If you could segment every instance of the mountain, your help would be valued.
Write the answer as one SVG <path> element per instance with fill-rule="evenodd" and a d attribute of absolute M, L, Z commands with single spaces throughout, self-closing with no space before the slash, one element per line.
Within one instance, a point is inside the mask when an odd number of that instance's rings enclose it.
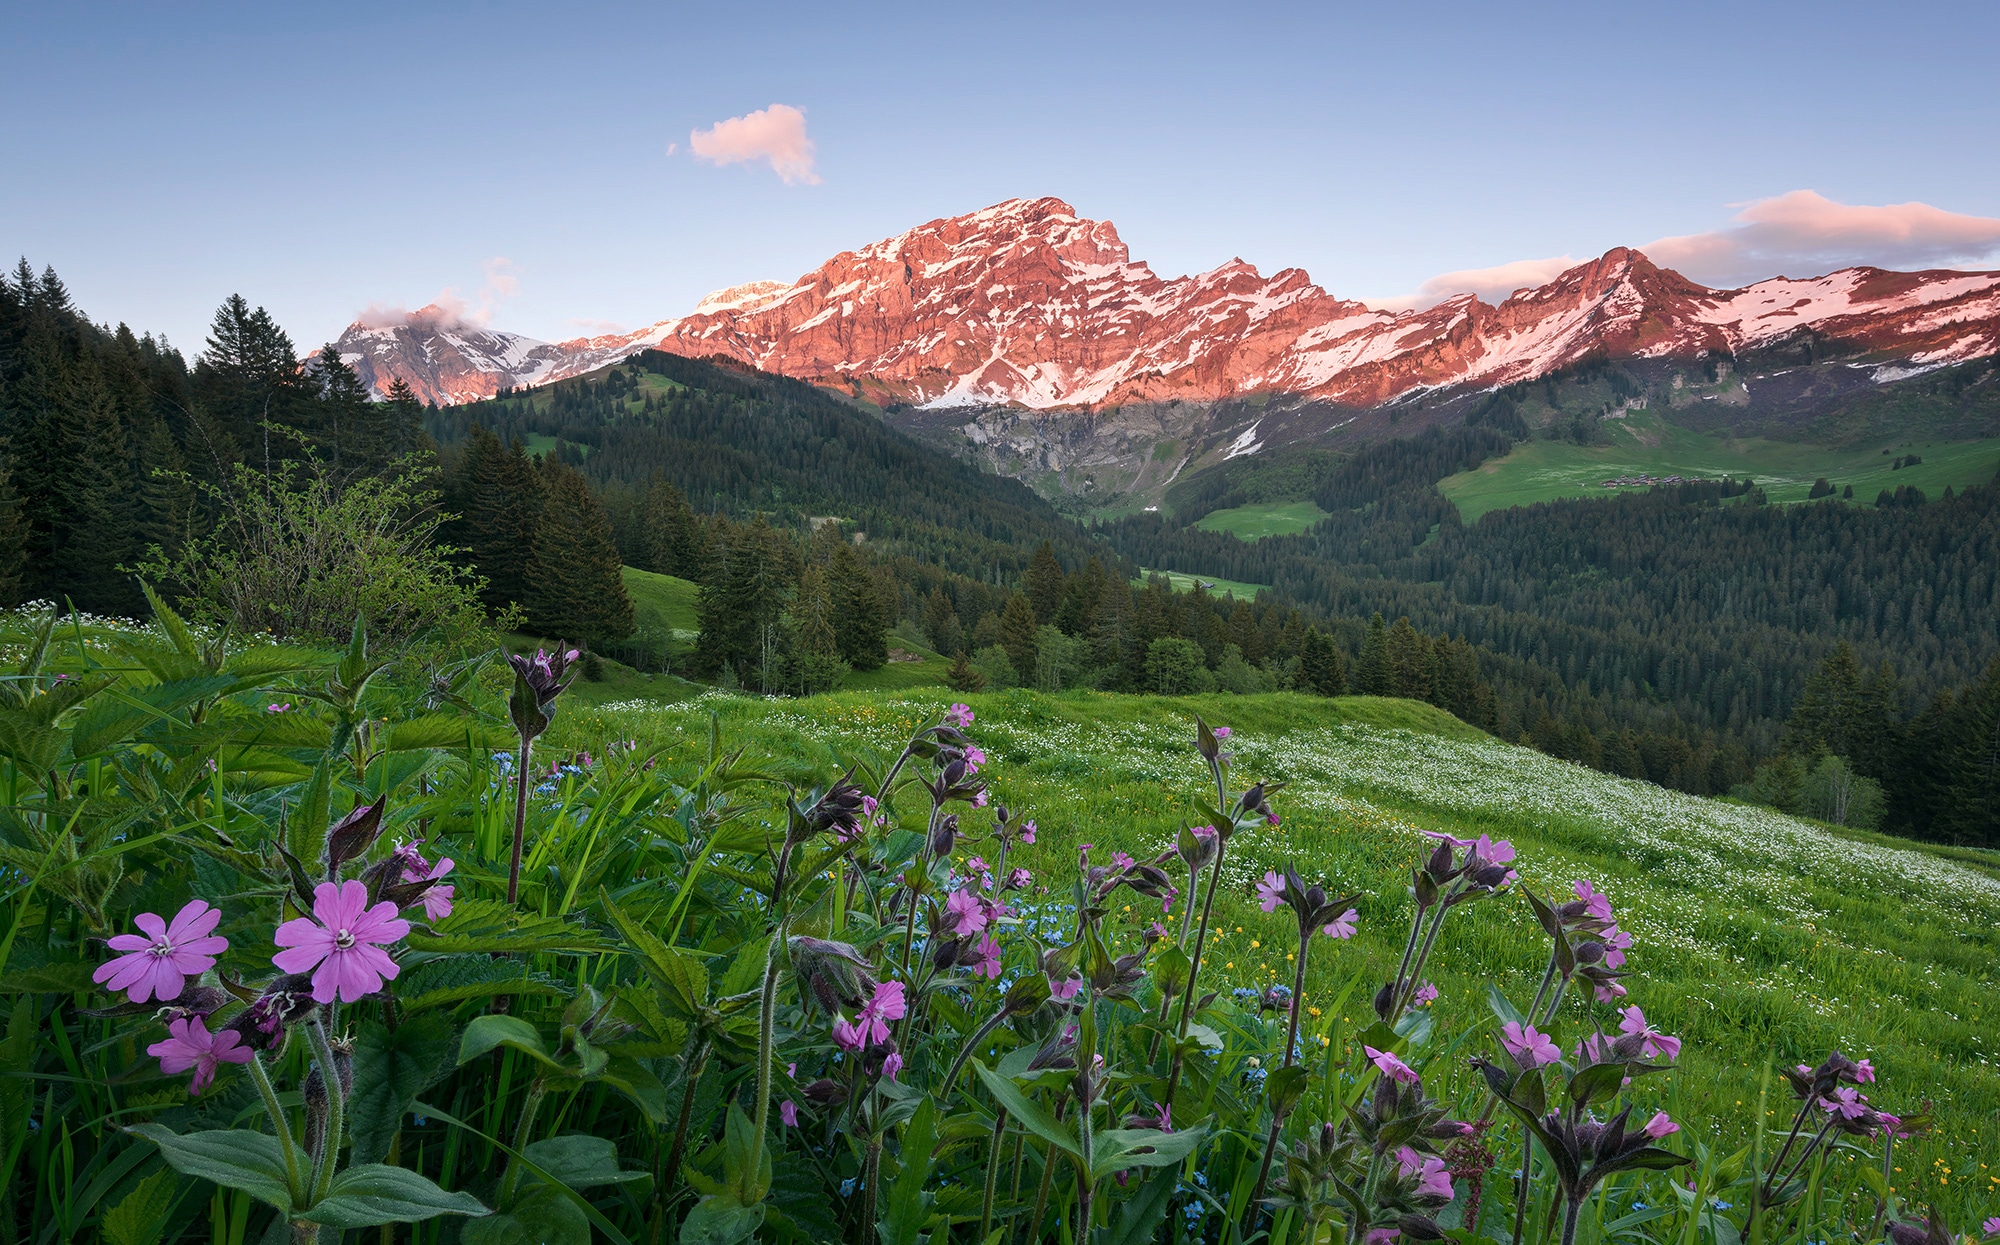
<path fill-rule="evenodd" d="M 1591 357 L 1692 360 L 1708 352 L 1738 354 L 1809 337 L 1817 353 L 1863 357 L 1877 383 L 2000 351 L 2000 272 L 1842 270 L 1814 279 L 1775 278 L 1740 290 L 1711 290 L 1622 247 L 1492 306 L 1469 294 L 1418 310 L 1388 311 L 1330 295 L 1296 267 L 1267 276 L 1239 258 L 1200 275 L 1165 279 L 1132 257 L 1111 222 L 1088 220 L 1058 198 L 1015 199 L 971 214 L 941 219 L 833 258 L 791 284 L 763 281 L 716 292 L 687 314 L 632 332 L 551 343 L 454 323 L 433 307 L 388 327 L 351 326 L 337 345 L 377 391 L 399 375 L 426 399 L 451 404 L 586 372 L 641 349 L 729 357 L 771 372 L 845 389 L 855 396 L 933 409 L 1011 405 L 1030 410 L 1099 410 L 1138 403 L 1197 403 L 1279 394 L 1358 410 L 1454 388 L 1489 388 L 1540 376 Z"/>

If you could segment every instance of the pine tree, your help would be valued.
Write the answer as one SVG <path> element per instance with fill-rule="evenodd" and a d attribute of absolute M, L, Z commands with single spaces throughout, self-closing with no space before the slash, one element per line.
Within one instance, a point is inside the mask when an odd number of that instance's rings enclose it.
<path fill-rule="evenodd" d="M 14 487 L 11 460 L 4 438 L 0 438 L 0 608 L 12 608 L 22 603 L 26 584 L 26 550 L 28 531 L 21 514 L 20 498 Z M 4 397 L 0 397 L 0 412 L 5 410 Z"/>
<path fill-rule="evenodd" d="M 327 342 L 305 368 L 305 388 L 313 403 L 308 429 L 320 455 L 338 475 L 375 475 L 390 461 L 389 440 L 380 425 L 380 413 L 352 368 L 345 363 L 335 345 Z"/>
<path fill-rule="evenodd" d="M 531 547 L 522 601 L 529 626 L 543 635 L 597 641 L 622 639 L 635 629 L 633 608 L 622 581 L 621 565 L 607 518 L 581 475 L 566 465 L 551 459 L 543 466 L 544 496 Z"/>
<path fill-rule="evenodd" d="M 943 585 L 939 584 L 933 588 L 924 601 L 921 624 L 934 650 L 942 654 L 957 653 L 963 651 L 963 629 Z"/>
<path fill-rule="evenodd" d="M 1033 681 L 1036 665 L 1037 645 L 1036 638 L 1037 620 L 1034 608 L 1026 593 L 1017 591 L 1009 597 L 999 619 L 999 643 L 1006 651 L 1020 681 L 1025 684 Z"/>
<path fill-rule="evenodd" d="M 1345 664 L 1337 648 L 1329 637 L 1315 627 L 1307 630 L 1298 655 L 1298 680 L 1301 688 L 1323 696 L 1338 696 L 1345 694 L 1347 683 Z"/>
<path fill-rule="evenodd" d="M 973 693 L 983 690 L 988 682 L 985 674 L 972 665 L 965 651 L 960 649 L 945 675 L 947 685 L 958 693 Z"/>
<path fill-rule="evenodd" d="M 1933 835 L 1956 842 L 2000 848 L 2000 656 L 1988 663 L 1982 679 L 1960 698 L 1951 719 L 1949 750 L 1946 756 L 1943 788 L 1931 829 Z"/>
<path fill-rule="evenodd" d="M 644 514 L 643 549 L 647 567 L 655 572 L 698 581 L 702 573 L 703 552 L 700 526 L 681 490 L 657 473 L 647 491 Z"/>
<path fill-rule="evenodd" d="M 760 673 L 772 667 L 781 656 L 782 630 L 780 625 L 800 576 L 796 552 L 790 542 L 759 519 L 749 526 L 732 530 L 716 546 L 723 561 L 708 583 L 704 583 L 698 602 L 700 633 L 696 657 L 708 669 L 729 668 L 746 684 L 760 682 Z"/>
<path fill-rule="evenodd" d="M 1043 541 L 1032 556 L 1024 578 L 1024 588 L 1035 614 L 1037 625 L 1054 623 L 1062 602 L 1064 590 L 1064 572 L 1049 542 Z"/>
<path fill-rule="evenodd" d="M 797 642 L 802 650 L 825 657 L 839 657 L 836 633 L 832 619 L 836 608 L 828 573 L 825 568 L 808 564 L 801 573 L 793 613 L 796 623 Z"/>
<path fill-rule="evenodd" d="M 1384 696 L 1395 695 L 1395 676 L 1391 663 L 1387 625 L 1378 611 L 1371 618 L 1353 680 L 1354 689 L 1358 694 Z"/>
<path fill-rule="evenodd" d="M 879 669 L 886 662 L 886 634 L 888 626 L 884 604 L 873 578 L 852 545 L 843 542 L 834 549 L 827 570 L 833 601 L 833 621 L 839 656 L 857 670 Z"/>
<path fill-rule="evenodd" d="M 423 406 L 407 382 L 401 376 L 393 378 L 383 403 L 379 424 L 386 439 L 386 452 L 390 458 L 396 458 L 416 450 L 426 442 L 423 427 Z"/>
<path fill-rule="evenodd" d="M 1851 758 L 1853 746 L 1852 733 L 1860 716 L 1861 676 L 1852 646 L 1843 640 L 1832 650 L 1809 679 L 1787 723 L 1780 742 L 1780 750 L 1809 762 L 1821 752 Z"/>

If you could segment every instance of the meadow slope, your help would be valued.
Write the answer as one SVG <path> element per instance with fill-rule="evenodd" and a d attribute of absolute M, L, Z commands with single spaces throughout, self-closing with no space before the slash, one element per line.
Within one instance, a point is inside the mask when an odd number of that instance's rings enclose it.
<path fill-rule="evenodd" d="M 1358 975 L 1346 1012 L 1353 1019 L 1393 964 L 1408 917 L 1407 868 L 1427 844 L 1420 830 L 1511 838 L 1525 885 L 1564 898 L 1578 878 L 1607 891 L 1636 942 L 1630 996 L 1658 1026 L 1687 1040 L 1679 1072 L 1653 1083 L 1654 1098 L 1677 1118 L 1707 1121 L 1689 1139 L 1735 1147 L 1752 1133 L 1766 1063 L 1817 1060 L 1831 1047 L 1872 1058 L 1882 1074 L 1875 1100 L 1907 1115 L 1934 1100 L 1938 1130 L 1898 1148 L 1896 1181 L 1917 1181 L 1941 1209 L 1992 1214 L 1999 1201 L 2000 1103 L 1992 1024 L 2000 998 L 2000 859 L 1851 837 L 1769 811 L 1687 796 L 1580 768 L 1491 738 L 1423 704 L 1358 697 L 1329 701 L 1291 694 L 1177 699 L 1016 691 L 971 697 L 997 800 L 1038 820 L 1042 832 L 1028 864 L 1052 863 L 1081 849 L 1157 853 L 1188 818 L 1203 775 L 1190 744 L 1194 712 L 1233 727 L 1239 777 L 1289 781 L 1277 802 L 1284 824 L 1233 845 L 1211 962 L 1221 985 L 1252 988 L 1289 976 L 1284 925 L 1248 899 L 1255 878 L 1288 862 L 1333 887 L 1361 891 L 1362 935 L 1311 960 L 1308 1003 L 1328 1003 Z M 724 739 L 803 777 L 858 758 L 893 753 L 907 733 L 952 698 L 930 689 L 767 702 L 712 693 L 675 705 L 631 701 L 561 714 L 551 744 L 582 748 L 626 737 L 663 745 L 669 767 L 693 761 L 706 746 L 708 715 L 718 715 Z M 1490 1020 L 1483 982 L 1495 979 L 1518 1003 L 1531 993 L 1548 951 L 1526 903 L 1515 897 L 1468 907 L 1449 923 L 1434 962 L 1443 1032 Z M 1143 901 L 1119 914 L 1128 945 L 1158 911 Z M 1560 1036 L 1567 1045 L 1590 1022 L 1582 1003 L 1570 1005 Z M 1766 1109 L 1780 1128 L 1790 1107 L 1775 1077 Z M 1473 1092 L 1468 1072 L 1437 1066 L 1459 1094 Z M 1595 1021 L 1615 1026 L 1614 1009 L 1598 1006 Z"/>

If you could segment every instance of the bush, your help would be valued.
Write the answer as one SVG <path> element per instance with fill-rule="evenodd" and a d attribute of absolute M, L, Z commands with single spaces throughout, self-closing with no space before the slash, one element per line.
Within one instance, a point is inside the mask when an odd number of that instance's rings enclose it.
<path fill-rule="evenodd" d="M 1822 758 L 1804 779 L 1799 803 L 1802 811 L 1821 820 L 1850 827 L 1873 830 L 1879 825 L 1885 805 L 1882 786 L 1874 779 L 1855 773 L 1846 758 L 1829 755 Z"/>
<path fill-rule="evenodd" d="M 448 559 L 456 550 L 436 542 L 440 526 L 452 517 L 436 509 L 437 494 L 426 486 L 427 457 L 411 454 L 380 477 L 345 479 L 308 451 L 303 459 L 284 463 L 268 476 L 238 463 L 230 489 L 201 483 L 219 512 L 216 531 L 191 540 L 172 558 L 155 545 L 137 569 L 197 620 L 294 642 L 344 641 L 359 617 L 374 643 L 395 648 L 422 637 L 428 647 L 454 652 L 486 647 L 494 641 L 477 594 L 481 580 Z"/>
<path fill-rule="evenodd" d="M 1213 686 L 1213 677 L 1206 669 L 1202 649 L 1192 641 L 1179 637 L 1166 637 L 1152 641 L 1147 650 L 1146 673 L 1148 690 L 1161 695 L 1182 695 L 1204 690 L 1203 683 Z"/>
<path fill-rule="evenodd" d="M 972 656 L 971 665 L 984 676 L 987 690 L 1002 690 L 1020 685 L 1014 665 L 1005 648 L 995 644 L 981 648 Z"/>

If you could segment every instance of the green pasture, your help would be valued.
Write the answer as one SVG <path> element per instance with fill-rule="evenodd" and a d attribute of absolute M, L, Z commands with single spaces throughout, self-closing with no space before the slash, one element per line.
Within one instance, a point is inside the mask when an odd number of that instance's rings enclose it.
<path fill-rule="evenodd" d="M 1305 530 L 1327 516 L 1312 500 L 1288 502 L 1259 503 L 1210 512 L 1194 525 L 1201 530 L 1230 533 L 1246 541 L 1253 541 L 1264 537 L 1294 534 Z"/>
<path fill-rule="evenodd" d="M 1613 444 L 1592 447 L 1542 440 L 1523 444 L 1508 455 L 1442 481 L 1439 486 L 1469 524 L 1491 510 L 1569 497 L 1609 497 L 1622 490 L 1602 488 L 1602 480 L 1629 475 L 1754 478 L 1773 502 L 1804 502 L 1815 480 L 1824 476 L 1837 490 L 1852 484 L 1855 504 L 1872 504 L 1881 489 L 1914 484 L 1935 500 L 1948 485 L 1957 489 L 1989 482 L 2000 468 L 2000 438 L 1958 443 L 1911 440 L 1843 449 L 1760 438 L 1720 439 L 1673 425 L 1643 410 L 1601 422 Z M 1891 464 L 1910 453 L 1920 455 L 1923 462 L 1896 471 Z"/>
<path fill-rule="evenodd" d="M 1254 584 L 1207 576 L 1197 576 L 1175 571 L 1151 571 L 1142 569 L 1140 577 L 1133 582 L 1135 586 L 1143 585 L 1152 575 L 1160 575 L 1167 579 L 1176 592 L 1192 592 L 1197 582 L 1206 585 L 1210 596 L 1233 595 L 1239 599 L 1248 601 L 1253 600 L 1258 592 L 1269 590 L 1269 585 Z"/>

